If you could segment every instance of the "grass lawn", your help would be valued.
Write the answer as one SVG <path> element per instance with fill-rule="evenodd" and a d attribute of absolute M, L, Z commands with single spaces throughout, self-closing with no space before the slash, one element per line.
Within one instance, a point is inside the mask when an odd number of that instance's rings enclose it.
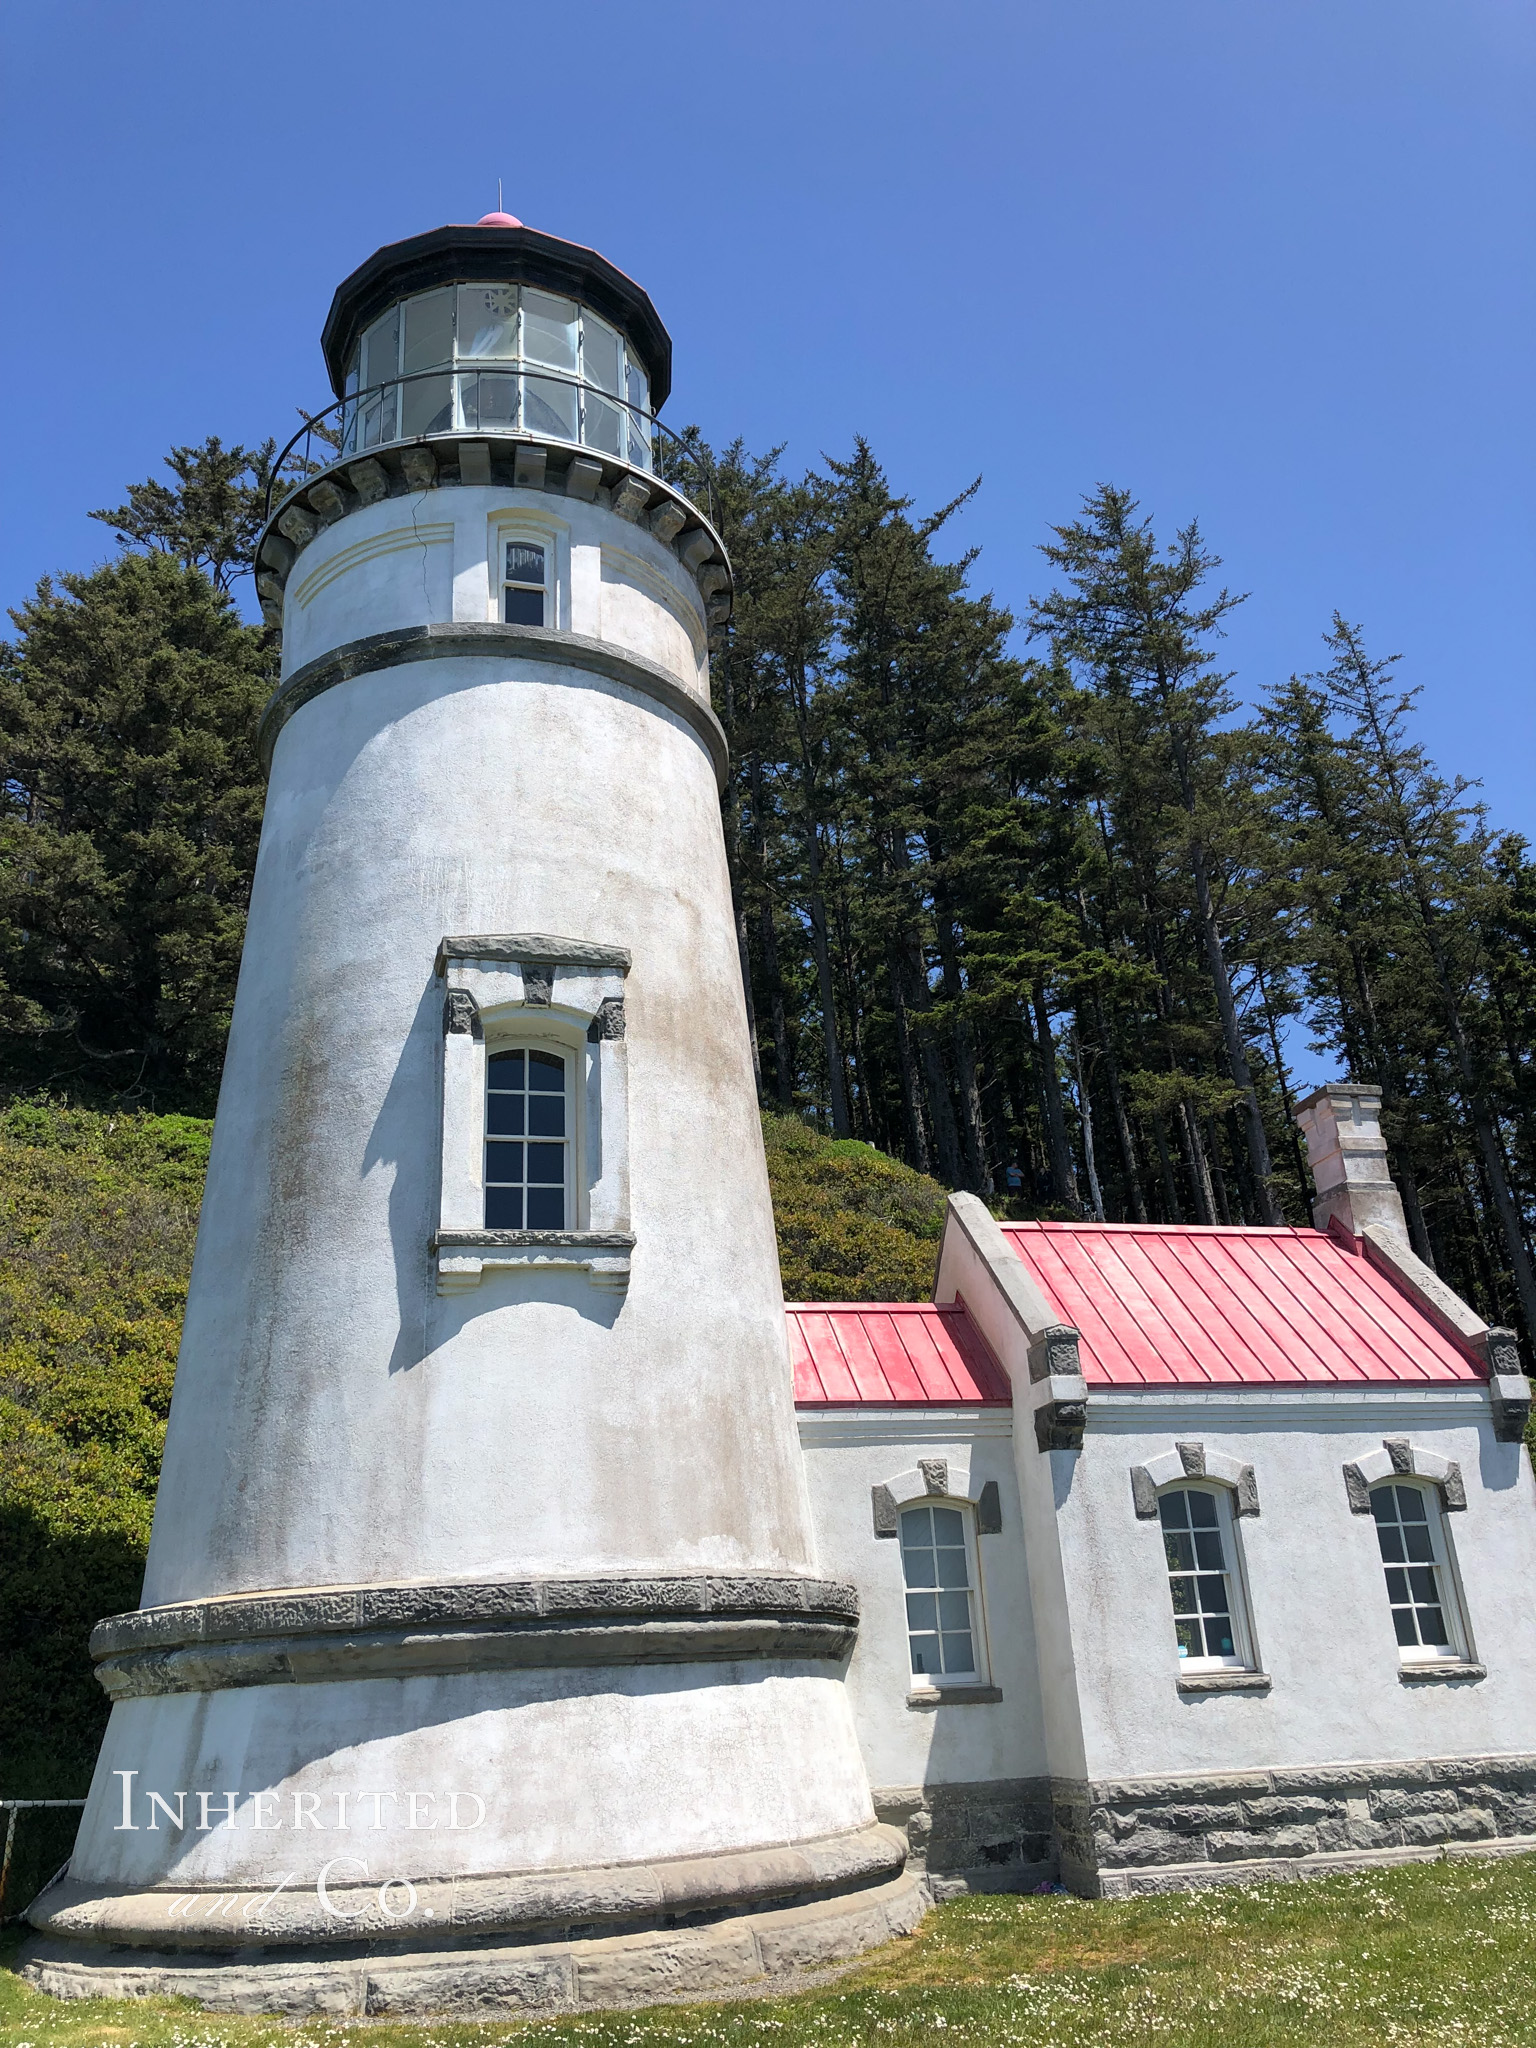
<path fill-rule="evenodd" d="M 529 2048 L 574 2042 L 609 2048 L 671 2043 L 769 2048 L 927 2048 L 1018 2043 L 1047 2048 L 1351 2048 L 1368 2043 L 1480 2048 L 1536 2043 L 1536 1856 L 1501 1861 L 1429 1863 L 1377 1874 L 1129 1902 L 1087 1903 L 1062 1897 L 964 1899 L 933 1911 L 916 1938 L 887 1948 L 831 1984 L 798 1995 L 533 2022 L 288 2022 L 210 2016 L 182 2002 L 60 2004 L 32 1992 L 13 1975 L 14 1935 L 0 1971 L 0 2040 L 9 2048 L 79 2048 L 104 2042 L 139 2048 L 330 2048 L 353 2039 L 369 2048 L 482 2048 L 512 2040 Z"/>

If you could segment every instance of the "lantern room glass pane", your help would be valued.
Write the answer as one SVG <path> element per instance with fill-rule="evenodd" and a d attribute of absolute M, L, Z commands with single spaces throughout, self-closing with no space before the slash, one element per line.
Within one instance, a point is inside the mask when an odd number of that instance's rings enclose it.
<path fill-rule="evenodd" d="M 404 349 L 402 367 L 406 375 L 447 364 L 453 357 L 453 319 L 454 293 L 452 288 L 445 288 L 405 301 Z"/>
<path fill-rule="evenodd" d="M 614 396 L 621 395 L 620 370 L 620 339 L 617 333 L 589 313 L 584 313 L 582 321 L 583 373 L 587 381 Z"/>
<path fill-rule="evenodd" d="M 583 440 L 585 444 L 622 460 L 624 455 L 623 418 L 619 408 L 588 392 L 583 394 Z"/>
<path fill-rule="evenodd" d="M 488 284 L 463 284 L 457 289 L 457 352 L 460 359 L 510 359 L 517 355 L 517 287 Z"/>
<path fill-rule="evenodd" d="M 523 353 L 527 359 L 556 368 L 575 371 L 577 367 L 577 309 L 574 302 L 526 289 L 523 295 Z"/>
<path fill-rule="evenodd" d="M 551 379 L 528 377 L 524 385 L 524 418 L 527 431 L 573 441 L 578 438 L 577 429 L 578 392 L 575 386 Z"/>
<path fill-rule="evenodd" d="M 402 385 L 403 438 L 450 431 L 453 424 L 453 379 L 446 375 L 418 378 Z"/>
<path fill-rule="evenodd" d="M 394 306 L 367 329 L 362 342 L 362 382 L 365 387 L 378 385 L 396 377 L 399 369 L 398 355 L 399 307 Z"/>

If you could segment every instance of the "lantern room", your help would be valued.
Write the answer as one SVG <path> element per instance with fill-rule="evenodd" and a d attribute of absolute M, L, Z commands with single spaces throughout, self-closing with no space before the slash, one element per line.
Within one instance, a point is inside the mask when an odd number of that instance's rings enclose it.
<path fill-rule="evenodd" d="M 519 436 L 583 446 L 642 471 L 655 467 L 655 416 L 670 382 L 670 343 L 646 293 L 596 253 L 525 227 L 506 215 L 490 215 L 472 227 L 446 227 L 382 249 L 338 288 L 323 341 L 339 406 L 340 454 L 346 460 L 383 446 L 438 435 Z"/>

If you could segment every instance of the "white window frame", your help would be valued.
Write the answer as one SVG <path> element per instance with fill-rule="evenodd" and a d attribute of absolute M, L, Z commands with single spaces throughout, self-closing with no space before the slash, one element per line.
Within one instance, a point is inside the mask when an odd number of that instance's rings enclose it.
<path fill-rule="evenodd" d="M 1187 1477 L 1158 1489 L 1158 1502 L 1175 1494 L 1199 1493 L 1214 1498 L 1225 1567 L 1224 1572 L 1234 1647 L 1232 1655 L 1189 1657 L 1179 1653 L 1176 1625 L 1173 1631 L 1178 1670 L 1181 1675 L 1256 1670 L 1257 1666 L 1248 1590 L 1230 1486 L 1208 1478 Z M 1173 1606 L 1171 1581 L 1174 1575 L 1164 1547 L 1161 1561 L 1164 1597 L 1168 1602 L 1170 1625 L 1180 1618 Z M 1160 1539 L 1165 1533 L 1160 1512 L 1157 1527 Z"/>
<path fill-rule="evenodd" d="M 1369 1487 L 1372 1500 L 1389 1486 L 1409 1490 L 1425 1500 L 1427 1526 L 1440 1595 L 1439 1604 L 1450 1642 L 1443 1646 L 1397 1644 L 1400 1666 L 1419 1668 L 1473 1661 L 1470 1633 L 1439 1487 L 1431 1480 L 1395 1473 Z M 1382 1560 L 1377 1540 L 1377 1561 L 1382 1573 L 1382 1592 L 1388 1595 L 1388 1614 L 1391 1621 L 1393 1609 L 1385 1579 L 1386 1570 L 1398 1568 Z M 1379 1526 L 1372 1508 L 1371 1519 L 1373 1538 Z"/>
<path fill-rule="evenodd" d="M 572 1231 L 584 1227 L 585 1187 L 575 1165 L 583 1157 L 581 1105 L 585 1090 L 587 1045 L 562 1035 L 516 1028 L 506 1022 L 486 1032 L 485 1049 L 486 1074 L 482 1148 L 482 1217 L 487 1229 L 494 1228 L 484 1216 L 490 1183 L 486 1176 L 486 1147 L 491 1141 L 529 1143 L 529 1137 L 505 1139 L 489 1130 L 492 1073 L 490 1062 L 493 1055 L 506 1052 L 543 1053 L 561 1060 L 564 1072 L 564 1169 L 562 1183 L 562 1224 L 545 1226 L 524 1223 L 520 1228 Z"/>
<path fill-rule="evenodd" d="M 902 1585 L 905 1660 L 910 1690 L 917 1692 L 983 1687 L 991 1684 L 989 1653 L 973 1502 L 949 1495 L 937 1496 L 922 1495 L 900 1503 L 897 1528 Z M 952 1673 L 916 1672 L 911 1667 L 911 1629 L 906 1605 L 907 1595 L 947 1589 L 908 1586 L 906 1571 L 906 1543 L 902 1532 L 904 1515 L 924 1508 L 953 1510 L 959 1514 L 964 1538 L 968 1582 L 965 1589 L 969 1602 L 974 1670 Z"/>
<path fill-rule="evenodd" d="M 495 572 L 487 578 L 486 616 L 498 624 L 504 620 L 506 580 L 505 568 L 508 543 L 542 547 L 545 561 L 545 628 L 572 631 L 570 527 L 566 521 L 533 509 L 501 507 L 489 513 L 488 523 L 487 567 Z"/>

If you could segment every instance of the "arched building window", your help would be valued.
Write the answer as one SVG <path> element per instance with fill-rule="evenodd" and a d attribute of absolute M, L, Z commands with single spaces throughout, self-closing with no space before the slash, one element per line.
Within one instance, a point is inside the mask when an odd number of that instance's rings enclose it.
<path fill-rule="evenodd" d="M 969 1506 L 938 1500 L 906 1509 L 899 1519 L 911 1667 L 913 1674 L 931 1687 L 985 1683 L 985 1654 L 978 1608 L 974 1531 Z"/>
<path fill-rule="evenodd" d="M 488 1056 L 485 1125 L 485 1225 L 487 1229 L 565 1230 L 571 1210 L 570 1167 L 572 1114 L 569 1055 L 550 1048 L 523 1046 L 490 1051 Z"/>
<path fill-rule="evenodd" d="M 1161 1490 L 1158 1499 L 1173 1613 L 1174 1629 L 1181 1671 L 1252 1668 L 1251 1634 L 1246 1614 L 1229 1489 L 1215 1486 L 1175 1485 Z"/>
<path fill-rule="evenodd" d="M 1419 1665 L 1464 1660 L 1468 1654 L 1465 1625 L 1459 1609 L 1438 1489 L 1431 1483 L 1399 1479 L 1371 1488 L 1370 1500 L 1384 1571 L 1388 1599 L 1402 1664 Z"/>

